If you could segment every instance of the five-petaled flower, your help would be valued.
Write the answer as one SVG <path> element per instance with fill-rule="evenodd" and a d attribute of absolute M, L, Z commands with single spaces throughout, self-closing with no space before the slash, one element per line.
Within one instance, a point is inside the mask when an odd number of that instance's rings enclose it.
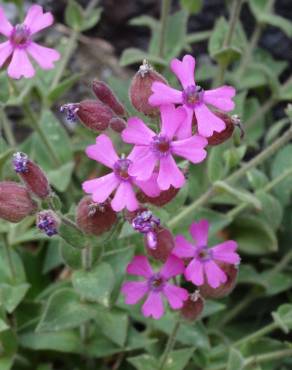
<path fill-rule="evenodd" d="M 159 272 L 154 272 L 147 259 L 145 256 L 135 256 L 127 268 L 127 273 L 130 274 L 144 277 L 144 281 L 133 281 L 125 282 L 122 287 L 122 292 L 125 296 L 125 302 L 128 304 L 135 304 L 143 298 L 147 293 L 147 297 L 142 307 L 142 312 L 145 317 L 151 316 L 155 319 L 158 319 L 162 317 L 164 313 L 163 297 L 165 297 L 172 309 L 178 309 L 182 308 L 183 304 L 188 298 L 188 293 L 185 289 L 169 283 L 168 280 L 183 273 L 184 267 L 183 261 L 171 254 Z"/>
<path fill-rule="evenodd" d="M 215 89 L 204 91 L 198 84 L 197 86 L 194 79 L 195 59 L 190 55 L 185 55 L 183 60 L 173 59 L 170 66 L 172 71 L 177 77 L 181 83 L 183 90 L 179 91 L 161 82 L 154 82 L 152 85 L 152 94 L 149 99 L 149 103 L 154 106 L 160 106 L 171 103 L 178 104 L 182 104 L 187 113 L 187 118 L 184 123 L 180 128 L 178 134 L 180 138 L 186 138 L 192 135 L 192 127 L 193 115 L 194 113 L 197 121 L 199 135 L 210 137 L 215 132 L 222 132 L 225 128 L 225 124 L 223 120 L 217 116 L 209 109 L 207 105 L 213 106 L 223 111 L 230 111 L 234 109 L 234 103 L 232 100 L 235 94 L 235 90 L 233 87 L 224 85 Z"/>
<path fill-rule="evenodd" d="M 137 179 L 145 181 L 151 177 L 155 169 L 157 163 L 159 163 L 159 168 L 157 180 L 158 185 L 161 190 L 165 190 L 169 189 L 171 185 L 175 188 L 181 188 L 185 182 L 185 177 L 177 165 L 173 157 L 175 155 L 182 157 L 194 163 L 202 162 L 208 153 L 204 149 L 208 142 L 204 137 L 198 135 L 194 135 L 186 139 L 180 140 L 174 139 L 179 128 L 186 116 L 184 108 L 176 108 L 171 104 L 160 107 L 161 115 L 161 132 L 157 134 L 145 125 L 143 121 L 137 117 L 133 117 L 128 120 L 128 127 L 122 133 L 123 140 L 128 143 L 135 144 L 139 154 L 137 160 L 130 166 L 129 171 L 130 174 L 137 177 Z"/>
<path fill-rule="evenodd" d="M 44 13 L 42 7 L 38 5 L 32 5 L 28 11 L 23 23 L 12 26 L 5 16 L 2 8 L 0 6 L 0 33 L 8 38 L 8 40 L 0 44 L 0 69 L 9 57 L 11 57 L 8 68 L 8 74 L 11 78 L 18 79 L 22 77 L 30 78 L 34 76 L 35 71 L 28 56 L 28 54 L 34 59 L 41 68 L 46 70 L 54 68 L 54 64 L 60 57 L 59 52 L 53 49 L 41 46 L 36 43 L 32 40 L 33 35 L 43 29 L 52 25 L 53 21 L 53 17 L 50 12 Z"/>
<path fill-rule="evenodd" d="M 199 286 L 204 284 L 205 280 L 212 288 L 216 288 L 227 281 L 227 277 L 223 270 L 218 265 L 215 261 L 220 261 L 229 264 L 237 265 L 240 261 L 240 256 L 236 253 L 237 243 L 231 240 L 226 241 L 211 248 L 207 247 L 209 224 L 207 220 L 201 220 L 199 223 L 193 223 L 190 227 L 190 233 L 195 242 L 195 245 L 186 240 L 184 236 L 178 235 L 175 240 L 176 245 L 172 253 L 181 258 L 191 259 L 184 273 L 186 279 Z"/>
<path fill-rule="evenodd" d="M 130 175 L 128 170 L 130 165 L 136 161 L 137 150 L 134 148 L 127 157 L 118 157 L 111 140 L 107 135 L 101 134 L 96 139 L 96 144 L 90 146 L 85 150 L 88 157 L 97 161 L 112 169 L 112 173 L 106 175 L 96 179 L 85 181 L 82 186 L 84 191 L 92 195 L 93 202 L 104 203 L 115 189 L 117 189 L 115 195 L 111 201 L 111 205 L 114 211 L 118 212 L 125 208 L 127 208 L 130 212 L 135 210 L 139 207 L 133 187 L 135 185 L 141 189 L 146 195 L 153 197 L 158 196 L 160 191 L 157 185 L 155 177 L 153 176 L 146 181 L 141 181 Z"/>

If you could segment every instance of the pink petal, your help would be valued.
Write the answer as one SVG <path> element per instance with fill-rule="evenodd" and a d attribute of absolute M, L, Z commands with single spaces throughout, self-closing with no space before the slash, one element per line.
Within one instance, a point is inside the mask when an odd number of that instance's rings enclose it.
<path fill-rule="evenodd" d="M 114 164 L 119 158 L 114 148 L 111 140 L 107 135 L 101 134 L 96 139 L 96 144 L 90 146 L 86 148 L 86 153 L 88 157 L 101 163 L 110 168 L 113 168 Z"/>
<path fill-rule="evenodd" d="M 230 111 L 234 109 L 235 105 L 235 104 L 232 100 L 232 99 L 235 95 L 236 91 L 233 87 L 224 85 L 226 86 L 224 86 L 214 89 L 205 91 L 204 94 L 204 102 L 224 111 Z"/>
<path fill-rule="evenodd" d="M 188 298 L 188 292 L 184 289 L 180 287 L 170 284 L 166 284 L 163 290 L 163 293 L 166 297 L 172 309 L 178 309 L 182 308 L 183 304 L 183 302 L 187 300 Z"/>
<path fill-rule="evenodd" d="M 28 27 L 31 33 L 32 34 L 33 34 L 45 28 L 51 26 L 54 20 L 54 19 L 51 13 L 50 12 L 44 13 L 42 7 L 39 5 L 34 5 L 29 8 L 26 17 L 23 23 Z"/>
<path fill-rule="evenodd" d="M 161 191 L 157 183 L 157 174 L 155 173 L 146 181 L 140 181 L 136 179 L 132 181 L 148 196 L 151 197 L 156 197 L 160 195 Z"/>
<path fill-rule="evenodd" d="M 182 157 L 192 162 L 193 163 L 200 163 L 206 158 L 207 154 L 206 150 L 203 149 L 208 143 L 207 139 L 203 137 L 198 135 L 195 135 L 187 139 L 172 142 L 172 152 L 177 155 Z"/>
<path fill-rule="evenodd" d="M 183 261 L 179 258 L 173 255 L 170 255 L 167 259 L 161 270 L 160 269 L 160 274 L 167 280 L 175 276 L 183 273 L 185 269 Z"/>
<path fill-rule="evenodd" d="M 5 15 L 4 11 L 0 6 L 0 34 L 5 35 L 3 36 L 9 37 L 13 29 L 13 27 L 7 19 Z"/>
<path fill-rule="evenodd" d="M 183 107 L 175 108 L 174 104 L 170 104 L 168 105 L 164 105 L 160 107 L 161 117 L 161 134 L 166 136 L 171 140 L 180 126 L 185 120 L 187 116 L 185 109 Z"/>
<path fill-rule="evenodd" d="M 145 302 L 142 307 L 142 312 L 145 317 L 151 317 L 151 315 L 154 319 L 158 319 L 162 317 L 164 313 L 164 310 L 162 298 L 160 293 L 154 292 L 150 292 Z"/>
<path fill-rule="evenodd" d="M 135 304 L 146 294 L 148 290 L 148 286 L 147 282 L 143 281 L 141 282 L 128 282 L 124 283 L 121 289 L 121 291 L 125 296 L 125 303 L 128 304 Z"/>
<path fill-rule="evenodd" d="M 149 98 L 148 100 L 150 105 L 154 106 L 158 106 L 163 105 L 174 103 L 182 103 L 182 92 L 170 87 L 167 85 L 163 83 L 157 81 L 153 83 L 151 88 L 153 93 Z"/>
<path fill-rule="evenodd" d="M 119 184 L 119 179 L 115 176 L 114 172 L 96 179 L 85 181 L 82 185 L 82 187 L 85 192 L 93 195 L 92 197 L 95 202 L 100 203 L 104 202 L 106 200 Z"/>
<path fill-rule="evenodd" d="M 121 135 L 124 142 L 139 145 L 147 145 L 152 141 L 152 137 L 156 135 L 155 134 L 152 130 L 148 128 L 142 120 L 137 117 L 133 117 L 128 120 L 128 123 L 127 128 L 124 129 Z"/>
<path fill-rule="evenodd" d="M 195 253 L 195 249 L 193 245 L 182 235 L 177 235 L 175 238 L 175 247 L 172 252 L 172 253 L 178 257 L 183 258 L 189 258 L 194 257 Z"/>
<path fill-rule="evenodd" d="M 180 188 L 184 185 L 185 181 L 185 178 L 183 174 L 178 167 L 176 163 L 171 155 L 166 156 L 160 159 L 160 165 L 159 172 L 157 180 L 158 185 L 161 190 L 168 190 L 172 184 L 174 188 Z"/>
<path fill-rule="evenodd" d="M 189 86 L 195 85 L 194 77 L 195 67 L 195 59 L 190 55 L 184 55 L 182 62 L 177 59 L 173 59 L 171 62 L 170 67 L 172 71 L 177 77 L 181 83 L 184 88 L 188 87 Z"/>
<path fill-rule="evenodd" d="M 190 138 L 188 137 L 192 136 L 192 127 L 193 117 L 194 111 L 185 105 L 183 105 L 184 110 L 185 108 L 186 116 L 184 120 L 179 126 L 175 136 L 180 139 Z"/>
<path fill-rule="evenodd" d="M 223 270 L 220 268 L 218 266 L 214 261 L 210 260 L 210 261 L 204 263 L 204 267 L 207 277 L 208 284 L 213 288 L 216 288 L 227 281 L 227 277 Z"/>
<path fill-rule="evenodd" d="M 203 285 L 204 283 L 204 279 L 203 262 L 202 264 L 199 260 L 193 259 L 189 264 L 185 270 L 185 273 L 184 273 L 186 280 L 190 281 L 194 284 L 198 286 Z"/>
<path fill-rule="evenodd" d="M 56 62 L 60 57 L 60 56 L 59 52 L 53 49 L 41 46 L 33 42 L 31 42 L 27 48 L 28 53 L 32 56 L 34 60 L 38 63 L 41 68 L 46 70 L 54 68 L 54 62 Z"/>
<path fill-rule="evenodd" d="M 146 278 L 150 278 L 153 274 L 153 271 L 146 256 L 140 255 L 139 256 L 135 256 L 132 260 L 128 265 L 126 270 L 128 274 L 140 276 L 142 276 Z"/>
<path fill-rule="evenodd" d="M 157 162 L 157 159 L 155 155 L 149 147 L 146 147 L 144 151 L 144 155 L 143 156 L 141 152 L 141 157 L 135 159 L 135 163 L 134 161 L 129 168 L 128 173 L 132 176 L 136 177 L 136 179 L 141 181 L 145 181 L 149 179 L 153 173 L 155 166 Z"/>
<path fill-rule="evenodd" d="M 11 54 L 13 50 L 12 46 L 11 45 L 10 41 L 6 41 L 6 42 L 0 44 L 0 69 L 4 63 Z"/>
<path fill-rule="evenodd" d="M 137 201 L 136 196 L 132 187 L 131 183 L 126 181 L 122 181 L 118 187 L 114 197 L 112 201 L 111 202 L 112 209 L 117 212 L 121 211 L 122 209 L 126 208 L 130 211 L 133 211 L 137 209 L 139 205 Z"/>
<path fill-rule="evenodd" d="M 220 260 L 220 261 L 232 264 L 236 264 L 236 265 L 240 263 L 240 256 L 235 252 L 237 248 L 237 243 L 234 241 L 230 240 L 222 243 L 212 248 L 211 249 L 213 258 L 216 260 Z"/>
<path fill-rule="evenodd" d="M 18 79 L 22 77 L 29 78 L 33 77 L 35 73 L 32 65 L 27 55 L 25 50 L 18 48 L 14 50 L 11 62 L 10 63 L 8 69 L 8 74 L 11 78 Z"/>
<path fill-rule="evenodd" d="M 198 127 L 198 133 L 203 136 L 208 137 L 212 136 L 212 135 L 214 131 L 219 132 L 223 131 L 224 130 L 226 126 L 223 120 L 219 118 L 213 113 L 210 111 L 208 107 L 204 104 L 200 104 L 195 107 L 195 113 L 197 121 Z"/>
<path fill-rule="evenodd" d="M 207 244 L 208 238 L 209 224 L 207 220 L 202 220 L 198 222 L 197 223 L 193 222 L 190 227 L 190 232 L 193 239 L 196 243 L 195 245 L 198 246 L 206 246 Z"/>

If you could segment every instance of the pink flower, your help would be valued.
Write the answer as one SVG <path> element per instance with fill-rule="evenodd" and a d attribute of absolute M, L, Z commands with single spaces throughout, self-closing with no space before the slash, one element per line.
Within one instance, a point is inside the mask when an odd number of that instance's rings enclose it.
<path fill-rule="evenodd" d="M 226 241 L 211 248 L 207 247 L 208 232 L 209 224 L 207 220 L 201 220 L 199 223 L 193 223 L 190 227 L 190 232 L 192 237 L 195 241 L 195 245 L 186 240 L 183 235 L 178 235 L 175 240 L 175 247 L 172 253 L 181 258 L 187 258 L 191 260 L 186 269 L 184 274 L 186 279 L 199 286 L 204 284 L 205 279 L 212 288 L 216 288 L 227 281 L 227 277 L 223 270 L 218 265 L 216 262 L 220 261 L 229 264 L 236 265 L 240 263 L 240 256 L 235 252 L 237 248 L 237 243 L 231 240 Z"/>
<path fill-rule="evenodd" d="M 152 85 L 152 94 L 149 99 L 149 103 L 154 106 L 159 106 L 171 103 L 179 104 L 183 104 L 187 112 L 187 118 L 185 122 L 181 127 L 179 131 L 179 137 L 184 138 L 191 137 L 193 114 L 195 114 L 198 126 L 198 133 L 205 137 L 211 137 L 214 131 L 219 132 L 223 131 L 225 127 L 224 121 L 215 115 L 206 105 L 211 105 L 223 111 L 230 111 L 234 109 L 234 103 L 232 100 L 235 94 L 235 90 L 233 87 L 224 85 L 215 89 L 204 91 L 200 86 L 196 85 L 194 78 L 195 60 L 191 55 L 185 55 L 182 61 L 174 58 L 171 62 L 171 69 L 181 83 L 183 87 L 182 91 L 177 90 L 161 82 L 154 82 Z"/>
<path fill-rule="evenodd" d="M 122 287 L 122 292 L 125 296 L 125 302 L 128 304 L 135 304 L 143 298 L 147 293 L 147 297 L 142 307 L 142 312 L 145 317 L 150 317 L 151 315 L 154 319 L 158 319 L 162 317 L 164 313 L 163 295 L 169 303 L 172 309 L 178 309 L 182 308 L 183 304 L 188 298 L 188 292 L 184 289 L 175 285 L 168 283 L 169 279 L 184 272 L 184 264 L 180 259 L 172 255 L 170 255 L 162 268 L 159 272 L 154 272 L 145 256 L 135 256 L 127 268 L 127 272 L 130 274 L 144 277 L 144 281 L 133 281 L 124 283 Z"/>
<path fill-rule="evenodd" d="M 44 13 L 42 7 L 38 5 L 32 5 L 28 11 L 23 23 L 17 25 L 13 27 L 7 19 L 1 7 L 0 8 L 0 33 L 9 39 L 5 42 L 0 44 L 0 69 L 7 59 L 12 55 L 12 56 L 8 69 L 8 74 L 11 78 L 18 79 L 22 77 L 30 78 L 34 76 L 35 72 L 28 56 L 29 55 L 34 59 L 41 68 L 46 70 L 54 68 L 54 62 L 60 58 L 60 54 L 54 49 L 43 47 L 32 41 L 32 36 L 39 31 L 52 25 L 53 21 L 53 17 L 50 12 Z"/>
<path fill-rule="evenodd" d="M 129 170 L 130 174 L 137 177 L 140 181 L 149 179 L 153 172 L 157 163 L 159 163 L 159 168 L 157 180 L 158 185 L 161 190 L 165 190 L 169 189 L 171 185 L 176 188 L 181 188 L 185 182 L 185 177 L 174 160 L 173 155 L 177 155 L 186 159 L 194 163 L 198 163 L 204 160 L 207 154 L 204 148 L 208 143 L 206 139 L 198 135 L 193 136 L 183 140 L 175 140 L 174 137 L 180 125 L 185 117 L 185 110 L 181 107 L 176 109 L 173 105 L 160 106 L 161 116 L 161 132 L 157 134 L 145 125 L 141 119 L 135 117 L 128 119 L 128 127 L 122 133 L 122 137 L 125 142 L 135 144 L 140 150 L 138 159 L 131 166 Z"/>
<path fill-rule="evenodd" d="M 86 181 L 82 184 L 84 192 L 91 194 L 94 202 L 101 203 L 105 202 L 112 192 L 116 189 L 115 195 L 111 202 L 111 205 L 114 211 L 118 212 L 126 207 L 130 211 L 135 211 L 138 207 L 138 202 L 132 185 L 138 186 L 146 195 L 153 197 L 158 196 L 160 192 L 156 180 L 153 175 L 148 181 L 142 182 L 129 175 L 128 170 L 129 166 L 136 161 L 135 160 L 137 150 L 133 149 L 127 158 L 119 158 L 113 146 L 111 139 L 107 135 L 101 134 L 96 139 L 96 144 L 88 147 L 87 146 L 86 153 L 88 157 L 97 161 L 112 169 L 112 173 L 106 175 L 96 179 Z"/>

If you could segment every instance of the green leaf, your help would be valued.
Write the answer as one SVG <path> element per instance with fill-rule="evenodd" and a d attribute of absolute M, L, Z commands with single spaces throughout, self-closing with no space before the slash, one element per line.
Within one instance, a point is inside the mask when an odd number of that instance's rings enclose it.
<path fill-rule="evenodd" d="M 283 216 L 283 209 L 281 204 L 278 200 L 278 199 L 271 195 L 262 191 L 256 193 L 256 195 L 260 202 L 262 206 L 262 208 L 259 214 L 260 217 L 267 221 L 274 230 L 277 230 L 280 226 L 282 222 Z"/>
<path fill-rule="evenodd" d="M 284 101 L 291 101 L 292 99 L 292 83 L 291 83 L 283 85 L 280 89 L 279 96 L 278 95 L 279 100 Z"/>
<path fill-rule="evenodd" d="M 71 289 L 64 288 L 53 293 L 46 304 L 41 318 L 36 330 L 38 332 L 45 332 L 60 331 L 71 328 L 78 327 L 85 322 L 95 317 L 95 308 L 88 304 L 81 302 L 79 295 Z"/>
<path fill-rule="evenodd" d="M 244 365 L 244 359 L 240 352 L 236 349 L 235 348 L 231 348 L 229 352 L 227 365 L 226 370 L 239 370 L 243 369 Z"/>
<path fill-rule="evenodd" d="M 236 167 L 240 162 L 243 158 L 246 152 L 247 148 L 245 145 L 240 145 L 242 146 L 236 147 L 232 146 L 231 148 L 227 150 L 223 153 L 224 159 L 225 160 L 228 171 L 229 173 L 230 171 L 230 170 Z"/>
<path fill-rule="evenodd" d="M 224 145 L 220 145 L 212 148 L 209 153 L 207 165 L 207 169 L 208 177 L 209 179 L 212 183 L 218 180 L 223 178 L 226 174 L 226 169 L 224 164 L 223 155 L 223 154 L 225 150 L 226 149 Z"/>
<path fill-rule="evenodd" d="M 286 334 L 292 329 L 292 304 L 284 304 L 280 306 L 279 306 L 276 312 L 272 312 L 273 319 Z"/>
<path fill-rule="evenodd" d="M 123 52 L 120 59 L 120 65 L 123 67 L 133 64 L 139 63 L 141 64 L 144 59 L 146 59 L 151 63 L 153 63 L 158 64 L 163 66 L 167 66 L 167 62 L 163 59 L 154 55 L 148 54 L 148 53 L 136 48 L 128 48 L 123 51 Z"/>
<path fill-rule="evenodd" d="M 193 348 L 185 348 L 187 349 L 182 349 L 170 352 L 164 367 L 165 370 L 183 370 L 186 366 L 191 358 L 195 349 Z"/>
<path fill-rule="evenodd" d="M 55 103 L 58 99 L 74 86 L 75 83 L 80 79 L 81 75 L 82 74 L 73 74 L 73 75 L 65 79 L 60 83 L 54 89 L 50 91 L 47 97 L 51 104 Z"/>
<path fill-rule="evenodd" d="M 260 16 L 260 22 L 272 26 L 279 28 L 289 37 L 292 37 L 292 22 L 285 18 L 275 14 L 262 13 Z"/>
<path fill-rule="evenodd" d="M 288 144 L 277 153 L 272 163 L 271 172 L 273 179 L 280 175 L 285 171 L 292 168 L 292 144 Z M 281 203 L 282 205 L 286 205 L 290 202 L 290 198 L 292 190 L 292 175 L 291 175 L 274 187 L 273 190 L 277 198 Z"/>
<path fill-rule="evenodd" d="M 246 174 L 248 182 L 255 191 L 259 190 L 265 186 L 269 181 L 269 180 L 265 173 L 255 168 L 250 170 Z"/>
<path fill-rule="evenodd" d="M 55 187 L 59 192 L 63 192 L 66 190 L 70 183 L 73 171 L 75 164 L 74 162 L 68 162 L 57 169 L 51 170 L 47 172 L 47 176 L 51 185 Z"/>
<path fill-rule="evenodd" d="M 173 13 L 167 20 L 166 30 L 165 35 L 165 52 L 166 60 L 169 61 L 173 58 L 180 54 L 183 49 L 185 45 L 186 36 L 187 32 L 187 26 L 188 14 L 185 10 L 180 10 L 180 11 Z"/>
<path fill-rule="evenodd" d="M 113 289 L 114 285 L 115 278 L 114 273 L 110 265 L 104 262 L 102 262 L 90 271 L 77 271 L 73 273 L 72 280 L 73 287 L 80 296 L 90 301 L 97 302 L 107 307 L 109 306 L 110 300 L 110 296 Z"/>
<path fill-rule="evenodd" d="M 15 286 L 7 284 L 0 284 L 0 306 L 2 306 L 6 309 L 8 313 L 12 313 L 22 300 L 27 292 L 30 286 L 29 284 L 25 283 L 18 285 Z"/>
<path fill-rule="evenodd" d="M 89 14 L 84 17 L 82 24 L 80 28 L 81 31 L 85 31 L 90 29 L 97 25 L 97 24 L 100 20 L 103 9 L 101 7 L 97 7 L 99 8 L 92 9 Z"/>
<path fill-rule="evenodd" d="M 203 0 L 181 0 L 180 2 L 182 7 L 186 10 L 191 14 L 195 14 L 200 12 L 203 6 Z"/>
<path fill-rule="evenodd" d="M 88 242 L 87 237 L 83 234 L 81 230 L 77 228 L 74 224 L 69 222 L 65 220 L 61 220 L 61 223 L 58 229 L 58 234 L 68 243 L 73 247 L 78 249 L 82 249 L 85 248 Z"/>
<path fill-rule="evenodd" d="M 82 27 L 84 20 L 83 10 L 79 4 L 74 0 L 70 0 L 65 10 L 65 21 L 68 26 L 73 29 L 77 31 L 80 31 Z"/>
<path fill-rule="evenodd" d="M 262 116 L 258 118 L 256 122 L 254 122 L 252 126 L 249 126 L 245 125 L 245 142 L 247 145 L 251 145 L 253 146 L 258 145 L 257 141 L 263 136 L 265 128 L 264 125 L 264 117 L 262 114 Z M 243 122 L 247 122 L 249 119 L 253 117 L 260 108 L 260 104 L 258 100 L 255 98 L 250 98 L 246 100 L 244 109 L 244 113 L 242 119 Z"/>
<path fill-rule="evenodd" d="M 289 120 L 288 118 L 284 118 L 276 122 L 272 125 L 269 128 L 265 136 L 265 144 L 268 145 L 272 143 L 273 141 L 279 137 L 283 129 L 289 125 Z M 291 92 L 291 100 L 292 98 L 292 90 Z"/>
<path fill-rule="evenodd" d="M 152 356 L 148 354 L 143 354 L 138 356 L 129 358 L 126 360 L 129 362 L 138 370 L 158 370 L 158 366 L 157 359 Z"/>
<path fill-rule="evenodd" d="M 73 269 L 80 269 L 82 266 L 82 252 L 76 248 L 72 247 L 71 245 L 67 243 L 63 240 L 60 240 L 60 245 L 61 255 L 65 263 L 66 264 Z"/>
<path fill-rule="evenodd" d="M 9 327 L 5 321 L 1 319 L 0 320 L 0 333 L 7 330 L 8 328 L 9 330 Z"/>
<path fill-rule="evenodd" d="M 150 42 L 149 40 L 148 53 L 151 55 L 157 55 L 159 51 L 159 25 L 160 27 L 159 21 L 152 17 L 144 15 L 130 19 L 129 23 L 130 25 L 137 26 L 147 27 L 150 29 L 151 35 Z"/>
<path fill-rule="evenodd" d="M 230 234 L 229 233 L 230 239 L 236 240 L 239 246 L 239 250 L 245 253 L 252 255 L 263 255 L 277 251 L 278 247 L 277 239 L 275 233 L 267 223 L 258 217 L 249 215 L 248 218 L 246 216 L 238 217 L 232 225 L 229 230 Z"/>
<path fill-rule="evenodd" d="M 126 341 L 128 329 L 128 316 L 124 313 L 117 310 L 110 312 L 104 309 L 100 308 L 96 311 L 96 315 L 95 319 L 97 324 L 100 328 L 103 334 L 114 343 L 121 347 L 123 347 Z"/>
<path fill-rule="evenodd" d="M 6 71 L 2 71 L 4 72 L 0 73 L 0 87 L 1 85 L 0 94 L 0 103 L 6 103 L 8 100 L 10 95 L 9 86 L 9 81 L 8 76 Z"/>

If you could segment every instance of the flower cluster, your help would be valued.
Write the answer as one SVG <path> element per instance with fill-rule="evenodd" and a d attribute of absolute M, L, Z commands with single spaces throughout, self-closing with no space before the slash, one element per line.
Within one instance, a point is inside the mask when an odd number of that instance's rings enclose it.
<path fill-rule="evenodd" d="M 191 243 L 180 234 L 175 239 L 169 230 L 162 226 L 160 220 L 147 208 L 140 206 L 142 202 L 161 206 L 173 199 L 186 182 L 185 163 L 198 164 L 205 160 L 207 156 L 206 146 L 220 144 L 232 135 L 236 121 L 226 113 L 234 108 L 235 88 L 228 86 L 223 86 L 216 89 L 204 91 L 194 80 L 195 59 L 187 54 L 182 61 L 176 59 L 171 62 L 171 68 L 180 81 L 183 87 L 182 91 L 175 90 L 145 61 L 135 76 L 130 87 L 130 100 L 135 108 L 150 118 L 147 123 L 137 117 L 130 117 L 125 121 L 126 111 L 107 85 L 95 80 L 92 88 L 98 100 L 85 100 L 79 103 L 70 103 L 61 107 L 62 111 L 66 111 L 70 120 L 78 117 L 85 126 L 100 133 L 95 143 L 86 148 L 87 156 L 109 168 L 110 172 L 98 178 L 90 179 L 83 183 L 83 189 L 91 198 L 84 203 L 108 204 L 114 212 L 126 211 L 127 218 L 134 230 L 144 235 L 147 254 L 155 259 L 164 263 L 159 271 L 155 271 L 151 266 L 146 256 L 136 256 L 126 269 L 129 274 L 143 277 L 144 281 L 131 281 L 124 283 L 122 290 L 128 304 L 135 304 L 147 295 L 142 308 L 143 315 L 158 319 L 164 314 L 163 297 L 168 301 L 172 309 L 181 309 L 182 314 L 194 318 L 194 312 L 200 313 L 204 305 L 203 296 L 205 292 L 222 296 L 232 289 L 236 274 L 228 274 L 230 264 L 233 268 L 239 264 L 239 257 L 236 252 L 237 244 L 233 241 L 226 241 L 212 248 L 207 248 L 208 221 L 204 220 L 191 225 L 190 232 L 195 242 Z M 128 155 L 117 153 L 109 133 L 99 132 L 112 128 L 113 120 L 118 121 L 120 130 L 114 130 L 119 133 L 124 143 L 133 145 Z M 151 118 L 161 119 L 157 129 L 153 129 Z M 86 226 L 89 221 L 89 216 L 81 218 Z M 197 287 L 189 291 L 185 286 L 189 288 L 190 282 Z M 178 276 L 180 283 L 169 281 Z M 178 163 L 178 158 L 184 161 Z M 206 285 L 212 290 L 206 289 Z M 196 291 L 201 287 L 202 291 Z M 82 229 L 86 230 L 83 224 Z"/>

